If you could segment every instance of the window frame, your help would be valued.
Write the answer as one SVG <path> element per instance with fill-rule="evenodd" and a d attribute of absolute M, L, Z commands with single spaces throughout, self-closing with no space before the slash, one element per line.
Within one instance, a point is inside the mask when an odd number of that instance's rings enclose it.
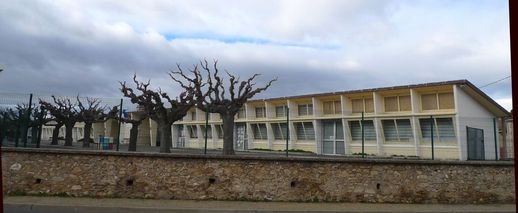
<path fill-rule="evenodd" d="M 298 116 L 312 116 L 313 114 L 313 104 L 311 103 L 306 103 L 302 104 L 297 104 L 297 110 Z M 302 106 L 305 107 L 305 114 L 301 114 L 301 108 Z"/>
<path fill-rule="evenodd" d="M 236 114 L 236 119 L 246 119 L 246 110 L 244 106 L 240 108 L 239 108 L 238 112 Z"/>
<path fill-rule="evenodd" d="M 313 122 L 307 121 L 301 121 L 299 122 L 294 122 L 294 126 L 297 140 L 312 141 L 313 141 L 316 139 L 316 135 L 315 128 Z M 308 137 L 309 134 L 308 133 L 309 131 L 307 127 L 306 129 L 305 123 L 307 124 L 311 124 L 313 133 L 311 138 Z M 298 125 L 301 125 L 303 130 L 303 138 L 299 137 Z"/>
<path fill-rule="evenodd" d="M 274 140 L 284 140 L 288 139 L 289 141 L 289 132 L 287 136 L 286 133 L 287 132 L 282 130 L 281 124 L 287 125 L 285 130 L 288 128 L 287 123 L 283 122 L 278 122 L 276 123 L 271 123 L 271 124 L 273 131 Z M 281 135 L 281 137 L 277 137 L 278 135 L 276 133 L 276 127 L 278 127 L 278 129 L 277 129 Z"/>
<path fill-rule="evenodd" d="M 428 111 L 447 110 L 453 110 L 456 108 L 455 103 L 455 95 L 453 92 L 445 91 L 436 91 L 438 92 L 424 93 L 420 94 L 420 98 L 421 108 L 422 111 Z M 435 102 L 436 104 L 435 109 L 424 109 L 423 95 L 434 95 L 435 97 Z M 441 108 L 441 102 L 439 96 L 441 94 L 451 94 L 452 100 L 452 108 Z"/>
<path fill-rule="evenodd" d="M 326 115 L 338 115 L 342 114 L 342 107 L 341 100 L 331 100 L 327 101 L 322 101 L 323 114 Z M 331 104 L 331 109 L 332 113 L 326 113 L 325 106 L 327 104 Z M 337 103 L 339 107 L 337 109 Z"/>
<path fill-rule="evenodd" d="M 257 106 L 253 109 L 255 109 L 255 117 L 258 118 L 266 118 L 266 107 L 262 106 Z M 262 116 L 257 116 L 259 115 L 259 111 L 262 111 Z"/>
<path fill-rule="evenodd" d="M 410 94 L 406 94 L 404 95 L 392 95 L 384 96 L 383 99 L 383 106 L 384 112 L 391 113 L 404 112 L 408 112 L 412 111 L 412 105 L 411 98 Z M 393 98 L 396 97 L 397 109 L 396 111 L 387 111 L 386 102 L 386 98 Z M 410 109 L 408 110 L 402 110 L 401 103 L 401 97 L 404 97 L 402 96 L 407 97 L 407 95 L 410 99 Z"/>
<path fill-rule="evenodd" d="M 255 140 L 268 140 L 268 132 L 267 128 L 266 123 L 253 123 L 251 124 L 252 128 L 252 131 L 254 139 Z M 264 136 L 263 138 L 262 135 L 263 137 L 263 132 L 262 132 L 260 127 L 258 127 L 262 125 L 264 125 L 264 131 L 265 129 Z M 259 135 L 260 137 L 257 137 L 256 130 L 256 128 L 259 133 Z"/>
<path fill-rule="evenodd" d="M 210 125 L 206 126 L 208 127 L 207 130 L 208 128 L 207 133 L 208 133 L 207 136 L 208 139 L 212 139 L 212 126 Z M 202 133 L 202 137 L 205 138 L 205 125 L 200 125 L 200 126 Z"/>
<path fill-rule="evenodd" d="M 288 111 L 288 106 L 286 105 L 277 105 L 279 106 L 275 106 L 275 117 L 279 118 L 286 117 L 287 117 Z M 282 109 L 282 113 L 283 114 L 279 115 L 280 114 L 278 110 L 281 109 Z"/>
<path fill-rule="evenodd" d="M 189 138 L 196 139 L 198 139 L 198 133 L 197 126 L 195 125 L 187 125 L 187 126 L 189 133 Z M 196 137 L 193 137 L 194 136 Z"/>
<path fill-rule="evenodd" d="M 438 117 L 434 117 L 432 118 L 434 123 L 434 132 L 433 130 L 434 136 L 434 142 L 445 143 L 456 143 L 458 139 L 458 136 L 455 128 L 456 126 L 455 120 L 454 117 L 440 116 Z M 454 140 L 443 140 L 441 136 L 441 132 L 439 131 L 439 127 L 437 123 L 437 119 L 450 119 L 451 121 L 452 127 L 452 131 L 454 135 L 453 137 L 448 137 L 450 138 L 454 138 Z M 419 119 L 418 117 L 420 134 L 421 143 L 426 143 L 431 142 L 431 137 L 424 137 L 423 130 L 421 123 L 421 120 L 429 120 L 426 122 L 429 122 L 430 117 L 420 117 Z M 444 138 L 449 138 L 446 136 L 444 136 Z"/>
<path fill-rule="evenodd" d="M 354 100 L 361 100 L 362 102 L 362 109 L 364 113 L 374 113 L 375 109 L 374 102 L 374 98 L 372 97 L 367 98 L 363 97 L 359 98 L 350 98 L 351 104 L 351 112 L 355 114 L 363 113 L 362 112 L 361 110 L 360 112 L 354 111 L 353 104 L 352 104 Z M 372 111 L 367 112 L 367 100 L 371 100 L 373 104 L 372 109 Z"/>
<path fill-rule="evenodd" d="M 413 130 L 412 119 L 408 118 L 395 118 L 391 119 L 382 119 L 380 120 L 383 134 L 383 138 L 385 142 L 388 142 L 392 143 L 396 142 L 405 143 L 409 143 L 414 141 L 414 134 Z M 410 126 L 411 137 L 407 140 L 409 141 L 402 141 L 401 138 L 401 131 L 402 133 L 400 126 L 397 121 L 399 120 L 405 120 L 409 122 Z M 385 128 L 384 121 L 392 121 L 392 122 L 394 125 L 396 133 L 397 140 L 387 140 L 387 138 L 385 134 L 386 133 Z"/>
<path fill-rule="evenodd" d="M 353 129 L 352 131 L 353 125 L 350 124 L 353 122 L 358 122 L 360 130 L 361 133 L 362 124 L 362 120 L 348 120 L 347 123 L 349 126 L 350 140 L 353 142 L 361 142 L 361 134 L 360 132 L 360 137 L 359 139 L 355 139 L 353 135 L 353 131 L 354 133 Z M 367 137 L 365 137 L 365 141 L 377 141 L 377 135 L 375 121 L 370 119 L 368 120 L 364 120 L 364 122 L 372 122 L 372 126 L 374 131 L 374 139 L 367 139 Z M 367 136 L 367 134 L 364 135 Z"/>

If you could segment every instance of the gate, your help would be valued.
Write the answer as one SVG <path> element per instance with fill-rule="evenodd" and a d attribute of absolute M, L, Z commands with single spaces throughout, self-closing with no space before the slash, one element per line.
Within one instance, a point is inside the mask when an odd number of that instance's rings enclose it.
<path fill-rule="evenodd" d="M 236 123 L 235 126 L 235 139 L 236 137 L 235 144 L 235 149 L 239 151 L 243 151 L 248 149 L 247 145 L 247 141 L 246 124 L 244 123 Z"/>
<path fill-rule="evenodd" d="M 470 127 L 466 127 L 467 129 L 467 138 L 468 156 L 468 160 L 485 160 L 484 139 L 484 134 L 483 129 L 474 128 Z"/>

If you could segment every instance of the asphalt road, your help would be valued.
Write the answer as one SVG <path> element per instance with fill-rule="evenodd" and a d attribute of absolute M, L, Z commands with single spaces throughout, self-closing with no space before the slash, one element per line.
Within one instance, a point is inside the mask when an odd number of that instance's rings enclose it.
<path fill-rule="evenodd" d="M 5 212 L 23 213 L 51 213 L 60 212 L 91 213 L 95 212 L 104 213 L 127 212 L 151 212 L 155 213 L 170 212 L 205 212 L 209 213 L 232 212 L 322 212 L 330 213 L 335 212 L 385 212 L 389 213 L 400 212 L 457 212 L 461 213 L 468 212 L 514 212 L 515 204 L 481 205 L 454 205 L 432 204 L 400 204 L 360 203 L 315 203 L 279 202 L 256 202 L 234 201 L 203 201 L 181 200 L 161 200 L 139 199 L 104 199 L 82 198 L 48 197 L 15 196 L 17 197 L 7 197 L 4 201 L 4 208 Z"/>

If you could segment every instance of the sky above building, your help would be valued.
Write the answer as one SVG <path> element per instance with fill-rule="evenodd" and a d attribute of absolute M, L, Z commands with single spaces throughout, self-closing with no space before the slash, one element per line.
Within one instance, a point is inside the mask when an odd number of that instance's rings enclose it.
<path fill-rule="evenodd" d="M 119 81 L 130 81 L 135 72 L 140 80 L 150 80 L 152 87 L 167 91 L 174 97 L 180 92 L 178 86 L 171 81 L 167 73 L 179 64 L 187 70 L 201 59 L 218 60 L 221 68 L 237 75 L 244 79 L 255 73 L 262 74 L 257 80 L 258 86 L 273 78 L 278 77 L 272 88 L 256 97 L 263 98 L 401 85 L 461 79 L 467 79 L 477 86 L 491 85 L 480 88 L 507 109 L 511 109 L 511 78 L 490 84 L 511 75 L 510 58 L 509 16 L 507 0 L 335 0 L 314 0 L 206 1 L 136 0 L 114 1 L 82 0 L 67 1 L 61 0 L 38 1 L 28 0 L 9 0 L 0 2 L 0 65 L 4 70 L 0 75 L 0 91 L 6 92 L 109 97 L 121 97 Z"/>

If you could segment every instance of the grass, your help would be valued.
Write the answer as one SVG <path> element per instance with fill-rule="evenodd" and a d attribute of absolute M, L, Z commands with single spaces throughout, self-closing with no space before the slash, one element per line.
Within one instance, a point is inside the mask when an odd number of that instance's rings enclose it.
<path fill-rule="evenodd" d="M 276 152 L 274 151 L 280 152 L 284 152 L 287 150 L 276 150 L 261 148 L 254 148 L 252 149 L 248 149 L 250 150 L 261 151 L 265 151 Z M 313 154 L 314 152 L 304 150 L 300 149 L 288 149 L 288 152 L 292 152 L 305 153 L 311 153 Z"/>
<path fill-rule="evenodd" d="M 375 154 L 361 153 L 352 153 L 352 155 L 357 155 L 372 156 L 377 156 Z"/>

